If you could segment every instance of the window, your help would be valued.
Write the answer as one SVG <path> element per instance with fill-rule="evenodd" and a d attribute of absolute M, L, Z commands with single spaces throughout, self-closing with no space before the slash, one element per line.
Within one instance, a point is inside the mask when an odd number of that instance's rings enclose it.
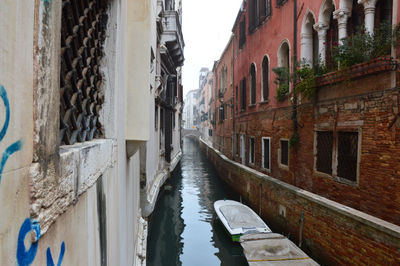
<path fill-rule="evenodd" d="M 303 19 L 301 34 L 301 60 L 303 65 L 307 65 L 311 67 L 317 65 L 319 60 L 318 35 L 317 31 L 314 29 L 315 21 L 313 14 L 309 11 L 307 15 Z"/>
<path fill-rule="evenodd" d="M 238 110 L 239 97 L 238 90 L 238 86 L 236 86 L 236 98 L 235 105 L 236 109 L 235 107 L 236 114 Z"/>
<path fill-rule="evenodd" d="M 338 132 L 335 134 L 331 131 L 318 131 L 316 134 L 316 165 L 315 167 L 316 171 L 354 182 L 357 182 L 358 142 L 359 141 L 358 132 Z"/>
<path fill-rule="evenodd" d="M 246 32 L 245 28 L 246 28 L 245 16 L 241 22 L 240 21 L 239 28 L 239 49 L 241 49 L 244 45 L 246 41 Z"/>
<path fill-rule="evenodd" d="M 85 142 L 102 136 L 102 126 L 100 123 L 100 110 L 104 101 L 102 89 L 102 82 L 103 78 L 99 65 L 102 60 L 103 49 L 103 44 L 106 37 L 106 28 L 108 17 L 106 8 L 94 8 L 88 13 L 79 5 L 75 5 L 68 1 L 64 1 L 62 12 L 61 35 L 61 51 L 60 60 L 61 64 L 60 79 L 60 136 L 61 144 L 71 145 L 77 142 Z M 96 2 L 96 6 L 103 7 L 107 4 L 105 0 Z M 95 29 L 96 34 L 90 34 L 91 30 Z M 91 40 L 86 42 L 87 39 Z"/>
<path fill-rule="evenodd" d="M 249 32 L 253 32 L 265 19 L 271 15 L 271 0 L 250 0 L 249 5 Z"/>
<path fill-rule="evenodd" d="M 250 78 L 250 104 L 254 105 L 256 102 L 256 70 L 255 65 L 253 62 L 250 67 L 250 74 L 249 72 Z"/>
<path fill-rule="evenodd" d="M 225 106 L 223 105 L 222 104 L 219 108 L 219 120 L 222 121 L 225 119 Z"/>
<path fill-rule="evenodd" d="M 241 101 L 241 105 L 240 107 L 241 111 L 245 111 L 246 107 L 246 80 L 245 78 L 241 80 L 240 85 Z"/>
<path fill-rule="evenodd" d="M 391 23 L 392 21 L 392 1 L 390 0 L 378 0 L 377 4 L 376 5 L 375 24 L 375 28 L 377 28 L 379 27 L 381 23 L 387 23 L 387 22 Z"/>
<path fill-rule="evenodd" d="M 270 138 L 262 138 L 262 168 L 267 169 L 269 172 L 271 169 L 270 161 L 271 153 L 271 147 Z"/>
<path fill-rule="evenodd" d="M 333 141 L 333 136 L 332 132 L 318 132 L 317 135 L 317 160 L 316 167 L 317 171 L 328 174 L 332 174 L 332 163 Z"/>
<path fill-rule="evenodd" d="M 155 109 L 155 131 L 158 131 L 158 107 L 156 104 Z"/>
<path fill-rule="evenodd" d="M 288 140 L 280 140 L 280 158 L 279 163 L 284 166 L 288 166 L 289 164 L 289 145 Z"/>
<path fill-rule="evenodd" d="M 290 53 L 289 46 L 286 40 L 281 45 L 279 49 L 278 56 L 278 67 L 283 70 L 281 71 L 284 73 L 288 73 L 284 76 L 284 78 L 279 81 L 281 83 L 278 85 L 282 86 L 285 85 L 286 89 L 286 93 L 289 92 L 289 87 L 290 83 L 289 79 L 290 67 L 290 63 L 289 61 L 290 57 Z"/>
<path fill-rule="evenodd" d="M 262 93 L 263 101 L 268 101 L 269 99 L 269 61 L 267 56 L 264 56 L 264 58 L 262 64 Z"/>
<path fill-rule="evenodd" d="M 276 0 L 276 4 L 278 8 L 284 5 L 287 1 L 288 0 Z"/>
<path fill-rule="evenodd" d="M 364 20 L 364 8 L 362 4 L 358 4 L 358 0 L 353 0 L 352 3 L 351 17 L 349 17 L 347 24 L 347 28 L 348 36 L 351 36 L 362 30 L 363 30 Z"/>
<path fill-rule="evenodd" d="M 254 147 L 255 143 L 254 141 L 254 137 L 252 137 L 250 138 L 249 149 L 249 162 L 250 164 L 254 164 L 255 160 L 255 151 Z"/>
<path fill-rule="evenodd" d="M 213 132 L 212 129 L 209 129 L 208 131 L 208 135 L 211 136 L 213 136 Z"/>

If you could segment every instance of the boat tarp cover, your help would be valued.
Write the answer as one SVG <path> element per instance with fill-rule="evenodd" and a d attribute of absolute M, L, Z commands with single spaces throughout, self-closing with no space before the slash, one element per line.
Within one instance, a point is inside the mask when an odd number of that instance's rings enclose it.
<path fill-rule="evenodd" d="M 282 235 L 273 233 L 269 233 L 265 234 L 257 234 L 245 235 L 239 238 L 245 254 L 250 266 L 282 265 L 319 265 L 314 261 L 291 241 Z"/>
<path fill-rule="evenodd" d="M 248 207 L 239 205 L 227 205 L 225 206 L 221 206 L 220 209 L 221 213 L 223 214 L 229 225 L 232 229 L 241 228 L 247 228 L 251 227 L 262 228 L 266 228 L 266 226 Z"/>

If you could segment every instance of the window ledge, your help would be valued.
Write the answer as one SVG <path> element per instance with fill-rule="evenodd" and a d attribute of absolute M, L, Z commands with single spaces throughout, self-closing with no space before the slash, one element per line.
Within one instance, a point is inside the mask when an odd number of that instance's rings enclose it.
<path fill-rule="evenodd" d="M 268 104 L 269 102 L 269 100 L 264 100 L 259 103 L 261 104 Z"/>
<path fill-rule="evenodd" d="M 116 160 L 116 144 L 114 140 L 108 139 L 101 139 L 67 146 L 60 146 L 60 170 L 61 178 L 65 178 L 74 179 L 77 185 L 77 195 L 81 194 L 94 184 L 101 175 L 109 168 L 113 166 Z"/>
<path fill-rule="evenodd" d="M 249 104 L 248 107 L 255 107 L 256 105 L 256 103 L 251 103 L 253 104 Z"/>
<path fill-rule="evenodd" d="M 31 168 L 30 173 L 32 180 L 32 198 L 33 200 L 31 209 L 32 213 L 31 215 L 37 219 L 41 227 L 41 234 L 45 234 L 50 226 L 55 222 L 58 216 L 66 211 L 70 205 L 75 204 L 80 196 L 97 182 L 98 178 L 105 174 L 109 168 L 113 167 L 116 161 L 117 154 L 116 141 L 109 139 L 99 139 L 67 146 L 61 146 L 59 152 L 59 162 L 57 166 L 49 165 L 47 169 L 43 169 L 39 163 L 34 163 Z"/>
<path fill-rule="evenodd" d="M 266 172 L 271 173 L 271 169 L 266 169 L 268 168 L 261 167 L 262 170 Z"/>
<path fill-rule="evenodd" d="M 290 171 L 289 170 L 289 166 L 287 165 L 281 164 L 279 161 L 279 167 L 282 169 Z"/>
<path fill-rule="evenodd" d="M 347 179 L 332 175 L 326 173 L 320 172 L 314 169 L 314 174 L 319 177 L 331 179 L 332 180 L 345 185 L 349 185 L 354 187 L 358 187 L 358 182 L 349 180 Z"/>

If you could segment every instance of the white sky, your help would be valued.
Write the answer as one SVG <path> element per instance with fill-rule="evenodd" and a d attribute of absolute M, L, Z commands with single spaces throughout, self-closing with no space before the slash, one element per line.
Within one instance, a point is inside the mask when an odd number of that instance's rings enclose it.
<path fill-rule="evenodd" d="M 199 72 L 202 67 L 207 67 L 211 70 L 215 60 L 218 60 L 229 40 L 234 22 L 239 11 L 242 0 L 182 0 L 183 16 L 183 35 L 185 43 L 184 53 L 185 59 L 183 71 L 184 98 L 189 90 L 198 89 L 198 84 Z"/>

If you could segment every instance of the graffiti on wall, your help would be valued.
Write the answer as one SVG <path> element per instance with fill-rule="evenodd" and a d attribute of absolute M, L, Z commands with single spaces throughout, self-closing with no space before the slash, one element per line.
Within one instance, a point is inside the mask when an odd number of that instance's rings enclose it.
<path fill-rule="evenodd" d="M 37 254 L 38 246 L 38 242 L 41 236 L 40 231 L 40 226 L 37 221 L 33 221 L 27 217 L 23 223 L 20 228 L 18 236 L 17 245 L 17 262 L 19 266 L 28 266 L 32 264 Z M 38 240 L 31 244 L 30 248 L 27 250 L 24 243 L 26 237 L 32 233 L 36 234 L 35 235 L 35 239 Z M 60 251 L 57 263 L 57 266 L 61 266 L 64 257 L 65 249 L 65 245 L 64 240 L 61 245 Z M 55 266 L 51 252 L 50 247 L 48 247 L 46 252 L 46 256 L 47 266 Z"/>
<path fill-rule="evenodd" d="M 0 132 L 0 142 L 3 140 L 7 132 L 9 126 L 10 118 L 10 106 L 6 90 L 5 90 L 4 86 L 0 85 L 0 97 L 2 100 L 4 105 L 5 111 L 5 120 Z M 6 148 L 1 157 L 0 166 L 0 182 L 1 184 L 2 175 L 5 165 L 10 156 L 16 152 L 21 150 L 23 145 L 21 140 L 19 140 Z"/>
<path fill-rule="evenodd" d="M 19 231 L 17 242 L 17 246 L 16 257 L 18 265 L 23 266 L 27 266 L 32 264 L 35 259 L 37 253 L 38 247 L 38 242 L 41 236 L 39 223 L 28 218 L 26 218 L 22 224 Z M 0 85 L 0 97 L 4 105 L 5 113 L 5 119 L 0 131 L 0 142 L 3 140 L 7 133 L 9 126 L 11 113 L 10 110 L 10 105 L 6 90 L 4 86 Z M 22 141 L 19 140 L 8 146 L 2 154 L 0 162 L 0 185 L 1 183 L 2 176 L 6 163 L 10 156 L 22 149 L 23 145 Z M 51 252 L 50 247 L 48 247 L 46 253 L 47 266 L 55 266 Z M 35 236 L 35 240 L 30 246 L 28 250 L 26 249 L 24 241 L 27 236 L 32 234 L 36 235 Z M 62 241 L 59 257 L 57 262 L 57 266 L 61 265 L 64 256 L 65 250 L 65 243 Z"/>

